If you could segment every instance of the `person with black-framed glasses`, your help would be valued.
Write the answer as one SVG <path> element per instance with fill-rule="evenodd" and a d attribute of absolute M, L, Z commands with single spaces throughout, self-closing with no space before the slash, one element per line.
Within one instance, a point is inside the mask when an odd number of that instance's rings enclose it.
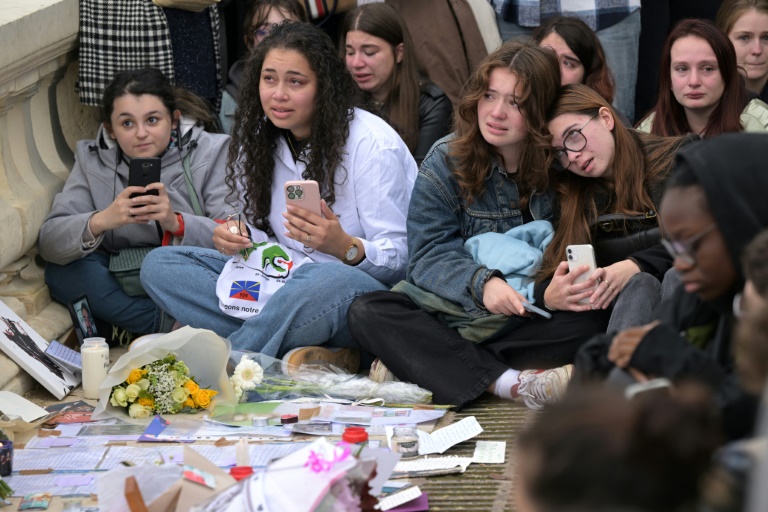
<path fill-rule="evenodd" d="M 672 258 L 661 245 L 657 212 L 664 186 L 677 151 L 699 137 L 691 136 L 664 138 L 638 133 L 619 122 L 614 108 L 598 93 L 585 85 L 575 84 L 562 87 L 548 115 L 548 128 L 552 138 L 553 168 L 549 174 L 550 185 L 556 190 L 559 213 L 553 240 L 546 250 L 537 288 L 546 307 L 554 311 L 586 312 L 592 310 L 607 310 L 610 314 L 607 332 L 614 332 L 636 325 L 642 325 L 653 319 L 653 311 L 661 300 L 661 280 L 672 265 Z M 567 246 L 591 243 L 598 268 L 586 283 L 576 284 L 580 271 L 568 271 Z"/>
<path fill-rule="evenodd" d="M 737 319 L 733 313 L 733 297 L 742 290 L 745 280 L 741 256 L 748 243 L 768 225 L 768 203 L 763 196 L 768 187 L 768 173 L 761 172 L 768 135 L 756 134 L 729 134 L 692 144 L 678 153 L 675 170 L 668 183 L 660 208 L 661 223 L 667 248 L 673 256 L 675 271 L 680 274 L 681 284 L 657 308 L 654 321 L 645 325 L 593 338 L 577 353 L 576 364 L 579 381 L 605 377 L 616 368 L 627 370 L 636 381 L 659 376 L 674 380 L 689 379 L 703 383 L 713 391 L 722 409 L 726 434 L 730 438 L 739 438 L 749 434 L 755 423 L 758 399 L 742 389 L 734 372 L 732 332 Z"/>

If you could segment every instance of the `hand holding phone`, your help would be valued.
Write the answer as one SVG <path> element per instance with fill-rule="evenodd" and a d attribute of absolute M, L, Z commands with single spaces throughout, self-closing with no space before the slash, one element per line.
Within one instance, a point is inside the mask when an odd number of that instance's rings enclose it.
<path fill-rule="evenodd" d="M 570 272 L 574 271 L 583 265 L 586 265 L 590 268 L 585 272 L 574 279 L 572 284 L 580 284 L 586 282 L 590 278 L 597 268 L 593 247 L 589 244 L 581 245 L 569 245 L 566 249 L 566 255 Z M 582 299 L 577 303 L 584 305 L 589 305 L 589 297 Z"/>
<path fill-rule="evenodd" d="M 321 198 L 318 183 L 312 180 L 306 180 L 304 181 L 287 181 L 284 186 L 286 200 L 286 204 L 305 209 L 322 217 L 321 206 Z"/>
<path fill-rule="evenodd" d="M 531 304 L 528 302 L 523 301 L 522 304 L 524 309 L 530 312 L 538 315 L 544 317 L 542 318 L 551 319 L 552 315 L 548 312 Z"/>
<path fill-rule="evenodd" d="M 129 170 L 129 186 L 147 187 L 149 184 L 160 182 L 161 163 L 160 158 L 133 158 L 130 163 Z M 128 196 L 132 198 L 145 195 L 159 195 L 158 190 L 149 190 L 144 193 L 135 193 Z"/>

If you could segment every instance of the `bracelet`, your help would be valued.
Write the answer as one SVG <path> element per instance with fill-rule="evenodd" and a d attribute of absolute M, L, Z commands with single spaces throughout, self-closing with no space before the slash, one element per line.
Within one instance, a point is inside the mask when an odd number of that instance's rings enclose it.
<path fill-rule="evenodd" d="M 179 238 L 183 237 L 185 230 L 185 225 L 183 217 L 181 213 L 176 213 L 177 218 L 179 225 L 179 229 L 171 234 L 175 235 L 174 236 Z"/>
<path fill-rule="evenodd" d="M 558 309 L 550 307 L 546 302 L 547 301 L 542 300 L 542 302 L 546 310 L 553 312 L 559 311 Z"/>

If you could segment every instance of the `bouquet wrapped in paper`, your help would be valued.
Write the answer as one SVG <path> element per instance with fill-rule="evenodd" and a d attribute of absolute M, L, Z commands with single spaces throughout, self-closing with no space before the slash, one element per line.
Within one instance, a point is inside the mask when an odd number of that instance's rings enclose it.
<path fill-rule="evenodd" d="M 106 378 L 99 388 L 99 402 L 93 414 L 94 419 L 117 417 L 124 420 L 149 418 L 155 413 L 193 412 L 208 406 L 212 397 L 218 394 L 224 401 L 231 402 L 236 400 L 226 372 L 226 367 L 230 352 L 230 343 L 209 330 L 185 327 L 155 338 L 138 339 L 131 347 L 111 368 Z"/>
<path fill-rule="evenodd" d="M 110 397 L 110 404 L 115 407 L 124 407 L 131 418 L 141 419 L 160 414 L 175 414 L 185 412 L 189 413 L 210 407 L 212 397 L 218 395 L 217 391 L 200 387 L 183 361 L 176 358 L 176 354 L 170 353 L 162 359 L 131 370 L 126 381 L 113 387 Z"/>
<path fill-rule="evenodd" d="M 283 361 L 262 354 L 245 351 L 233 351 L 229 362 L 228 371 L 232 387 L 238 402 L 256 402 L 268 400 L 287 400 L 305 397 L 328 397 L 352 400 L 381 399 L 388 404 L 410 404 L 431 403 L 433 393 L 414 384 L 398 381 L 378 383 L 360 375 L 352 374 L 328 364 L 324 365 L 315 364 L 298 367 L 289 365 Z"/>

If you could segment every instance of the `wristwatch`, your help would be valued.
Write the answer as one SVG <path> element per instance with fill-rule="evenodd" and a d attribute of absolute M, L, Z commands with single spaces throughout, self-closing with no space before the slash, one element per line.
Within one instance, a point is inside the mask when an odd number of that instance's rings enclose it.
<path fill-rule="evenodd" d="M 358 246 L 355 240 L 353 239 L 351 246 L 347 248 L 342 259 L 345 264 L 351 264 L 355 259 L 358 256 L 359 250 Z"/>

